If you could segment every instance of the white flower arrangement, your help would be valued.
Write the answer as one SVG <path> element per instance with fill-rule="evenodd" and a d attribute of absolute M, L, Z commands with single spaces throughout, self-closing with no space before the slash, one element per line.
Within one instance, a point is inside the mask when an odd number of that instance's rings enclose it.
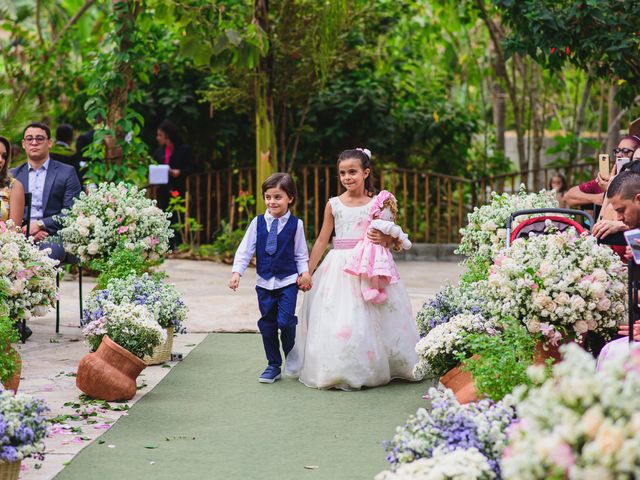
<path fill-rule="evenodd" d="M 539 235 L 516 240 L 510 248 L 501 252 L 489 270 L 488 280 L 479 284 L 486 298 L 486 310 L 497 319 L 508 315 L 520 319 L 532 334 L 541 333 L 547 343 L 557 344 L 561 338 L 576 339 L 590 330 L 608 337 L 615 329 L 617 322 L 625 318 L 627 309 L 626 298 L 626 268 L 615 253 L 608 247 L 599 245 L 594 236 L 578 236 L 572 227 L 565 232 L 548 235 Z"/>
<path fill-rule="evenodd" d="M 442 391 L 431 388 L 428 393 L 431 404 L 430 410 L 421 408 L 409 418 L 406 424 L 397 428 L 393 439 L 385 444 L 388 454 L 387 459 L 391 464 L 393 471 L 398 471 L 403 465 L 415 463 L 418 459 L 430 459 L 435 456 L 438 461 L 420 464 L 425 467 L 441 462 L 446 465 L 449 472 L 457 471 L 456 463 L 461 468 L 483 465 L 481 471 L 486 472 L 485 461 L 496 478 L 500 478 L 500 466 L 499 461 L 507 444 L 507 429 L 514 417 L 514 409 L 511 403 L 512 399 L 509 395 L 503 400 L 495 403 L 486 399 L 462 405 L 456 399 L 450 389 Z M 459 454 L 443 457 L 447 452 L 471 450 L 471 455 Z M 484 462 L 473 453 L 476 452 L 484 458 Z"/>
<path fill-rule="evenodd" d="M 103 316 L 102 307 L 106 303 L 143 305 L 147 307 L 161 327 L 166 328 L 172 327 L 177 332 L 181 331 L 183 322 L 186 318 L 188 310 L 179 293 L 174 285 L 166 283 L 145 273 L 139 276 L 131 275 L 123 279 L 113 278 L 108 282 L 105 289 L 93 291 L 85 304 L 83 311 L 83 324 L 86 324 Z"/>
<path fill-rule="evenodd" d="M 62 226 L 59 233 L 63 239 L 65 250 L 77 256 L 84 265 L 95 259 L 105 260 L 119 245 L 131 251 L 139 249 L 144 258 L 154 261 L 161 259 L 169 250 L 169 240 L 173 235 L 170 225 L 170 214 L 164 212 L 157 207 L 155 201 L 145 198 L 145 190 L 140 190 L 134 186 L 126 184 L 102 183 L 88 193 L 82 192 L 71 208 L 63 211 L 59 219 Z"/>
<path fill-rule="evenodd" d="M 494 322 L 476 314 L 461 314 L 453 317 L 447 322 L 436 326 L 431 330 L 417 343 L 415 350 L 419 357 L 419 361 L 414 368 L 415 376 L 439 377 L 458 364 L 457 355 L 465 352 L 465 338 L 466 334 L 485 332 L 489 334 L 496 334 Z"/>
<path fill-rule="evenodd" d="M 85 326 L 83 332 L 87 341 L 94 351 L 98 348 L 104 335 L 108 335 L 111 340 L 140 358 L 151 355 L 156 347 L 166 341 L 167 333 L 155 320 L 152 313 L 143 305 L 104 303 L 100 309 L 102 315 Z"/>
<path fill-rule="evenodd" d="M 43 400 L 33 398 L 19 393 L 15 394 L 9 390 L 4 390 L 0 383 L 0 463 L 14 463 L 30 457 L 34 457 L 43 460 L 45 449 L 44 441 L 48 432 L 46 413 L 49 409 Z"/>
<path fill-rule="evenodd" d="M 56 266 L 58 262 L 47 256 L 48 250 L 41 250 L 33 244 L 32 240 L 26 238 L 24 234 L 14 228 L 12 222 L 6 224 L 0 221 L 0 298 L 4 301 L 0 302 L 0 314 L 7 315 L 13 320 L 27 319 L 33 316 L 43 316 L 55 304 L 57 288 L 55 280 L 57 270 Z"/>
<path fill-rule="evenodd" d="M 563 346 L 563 361 L 555 366 L 551 378 L 544 379 L 544 366 L 530 367 L 531 378 L 541 384 L 529 388 L 519 387 L 514 394 L 518 396 L 517 415 L 521 419 L 508 430 L 509 441 L 501 462 L 504 478 L 533 479 L 557 478 L 576 479 L 599 479 L 639 478 L 640 474 L 640 378 L 640 350 L 634 350 L 631 354 L 606 365 L 602 372 L 597 372 L 595 360 L 576 345 Z"/>
<path fill-rule="evenodd" d="M 384 471 L 376 476 L 374 480 L 492 480 L 496 477 L 487 460 L 476 448 L 449 450 L 442 448 L 435 449 L 431 458 L 422 458 L 410 463 L 403 464 L 395 471 Z"/>
<path fill-rule="evenodd" d="M 558 208 L 558 202 L 553 191 L 542 190 L 538 193 L 527 194 L 523 183 L 518 193 L 513 195 L 505 193 L 499 194 L 492 192 L 492 199 L 490 204 L 475 208 L 468 216 L 468 225 L 460 230 L 462 237 L 459 247 L 455 252 L 464 255 L 468 258 L 474 257 L 478 261 L 491 264 L 495 255 L 505 246 L 506 238 L 506 223 L 511 213 L 520 210 L 542 208 Z M 532 216 L 519 216 L 512 224 L 513 229 L 523 221 Z"/>

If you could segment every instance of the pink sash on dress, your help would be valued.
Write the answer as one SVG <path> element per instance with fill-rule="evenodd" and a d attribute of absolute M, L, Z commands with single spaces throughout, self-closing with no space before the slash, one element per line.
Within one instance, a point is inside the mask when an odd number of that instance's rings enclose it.
<path fill-rule="evenodd" d="M 353 249 L 357 244 L 361 240 L 357 239 L 335 238 L 332 241 L 333 249 L 340 250 L 346 250 Z"/>

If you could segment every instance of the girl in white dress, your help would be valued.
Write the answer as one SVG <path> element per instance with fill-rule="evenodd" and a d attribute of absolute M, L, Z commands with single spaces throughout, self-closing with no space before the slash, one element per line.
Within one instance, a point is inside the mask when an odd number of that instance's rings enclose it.
<path fill-rule="evenodd" d="M 328 244 L 332 232 L 335 228 L 333 247 L 313 275 L 313 288 L 305 296 L 298 316 L 299 320 L 294 350 L 287 357 L 285 374 L 298 377 L 306 386 L 317 388 L 333 388 L 352 390 L 386 384 L 395 378 L 414 380 L 413 367 L 418 361 L 415 346 L 419 338 L 408 295 L 401 280 L 386 287 L 387 301 L 378 305 L 363 300 L 360 282 L 364 279 L 345 273 L 344 268 L 356 244 L 367 235 L 376 244 L 391 238 L 378 231 L 367 232 L 369 210 L 375 197 L 372 182 L 370 153 L 360 149 L 346 150 L 339 156 L 338 165 L 340 180 L 346 191 L 338 197 L 331 198 L 326 206 L 321 230 L 310 255 L 309 269 L 314 272 Z"/>

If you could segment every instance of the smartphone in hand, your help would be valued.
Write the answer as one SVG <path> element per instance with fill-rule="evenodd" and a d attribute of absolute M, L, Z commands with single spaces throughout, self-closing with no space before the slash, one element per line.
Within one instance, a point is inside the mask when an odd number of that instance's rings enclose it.
<path fill-rule="evenodd" d="M 631 250 L 635 264 L 640 264 L 640 229 L 633 229 L 624 232 L 624 236 L 627 243 L 631 249 Z"/>
<path fill-rule="evenodd" d="M 602 180 L 609 180 L 610 176 L 610 158 L 609 154 L 599 154 L 599 174 Z"/>

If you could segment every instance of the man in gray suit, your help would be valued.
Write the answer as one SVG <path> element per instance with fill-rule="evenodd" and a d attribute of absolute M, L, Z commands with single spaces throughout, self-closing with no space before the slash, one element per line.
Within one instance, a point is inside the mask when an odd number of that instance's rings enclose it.
<path fill-rule="evenodd" d="M 53 235 L 61 228 L 55 218 L 64 209 L 72 207 L 74 199 L 81 193 L 81 185 L 73 167 L 51 159 L 49 153 L 52 143 L 50 127 L 42 123 L 35 122 L 28 125 L 24 130 L 22 144 L 28 158 L 27 162 L 12 170 L 12 175 L 23 184 L 25 191 L 32 193 L 32 199 L 30 233 L 42 249 L 51 248 L 50 257 L 60 261 L 64 260 L 66 253 L 62 245 L 58 242 L 50 241 L 49 237 Z"/>

